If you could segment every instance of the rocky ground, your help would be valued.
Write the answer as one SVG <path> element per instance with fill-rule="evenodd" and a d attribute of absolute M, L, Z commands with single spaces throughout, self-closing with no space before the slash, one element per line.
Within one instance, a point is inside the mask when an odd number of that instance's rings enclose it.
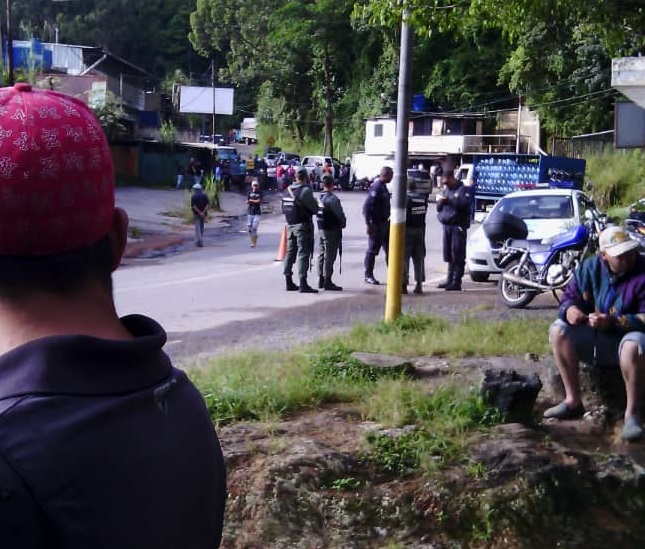
<path fill-rule="evenodd" d="M 587 414 L 582 421 L 501 424 L 480 440 L 473 440 L 464 459 L 432 474 L 392 474 L 362 459 L 367 448 L 366 434 L 383 428 L 363 420 L 356 409 L 342 405 L 311 411 L 274 424 L 242 423 L 219 429 L 229 469 L 229 497 L 224 548 L 327 548 L 399 547 L 412 548 L 529 547 L 604 548 L 618 542 L 623 547 L 641 547 L 645 534 L 645 443 L 625 444 L 618 437 L 621 423 L 585 380 Z M 560 399 L 560 387 L 551 356 L 518 356 L 514 357 L 482 357 L 454 360 L 438 357 L 418 357 L 413 361 L 420 383 L 429 392 L 444 382 L 479 387 L 485 370 L 511 370 L 528 375 L 538 374 L 543 384 L 535 405 L 537 414 Z M 555 306 L 546 296 L 524 312 L 512 312 L 498 304 L 494 291 L 486 294 L 465 291 L 459 300 L 438 291 L 429 308 L 433 313 L 455 319 L 467 314 L 489 318 L 509 318 L 517 314 L 554 317 Z M 395 437 L 403 431 L 384 431 Z"/>
<path fill-rule="evenodd" d="M 393 430 L 365 421 L 357 409 L 343 404 L 310 411 L 277 423 L 239 423 L 218 429 L 228 466 L 229 494 L 223 548 L 476 548 L 605 548 L 617 543 L 626 548 L 641 547 L 645 532 L 645 443 L 625 444 L 619 440 L 620 420 L 587 385 L 585 404 L 589 412 L 582 421 L 501 424 L 485 436 L 470 441 L 467 456 L 432 473 L 423 474 L 410 470 L 394 474 L 365 459 L 367 433 L 382 433 L 395 438 L 415 427 Z M 295 309 L 288 317 L 236 324 L 209 332 L 208 336 L 230 343 L 222 352 L 241 346 L 275 350 L 346 330 L 357 321 L 371 322 L 384 305 L 381 292 L 348 299 L 341 311 L 325 304 L 312 319 L 309 308 Z M 483 357 L 455 360 L 438 357 L 417 357 L 413 362 L 418 382 L 429 393 L 445 382 L 478 387 L 486 370 L 510 370 L 529 375 L 538 374 L 543 384 L 535 404 L 536 414 L 561 398 L 551 356 L 523 356 L 509 357 Z M 459 321 L 466 315 L 489 319 L 512 319 L 517 315 L 552 319 L 557 312 L 551 296 L 542 296 L 524 311 L 511 311 L 499 303 L 495 286 L 466 284 L 466 291 L 457 296 L 436 290 L 424 299 L 405 298 L 404 307 Z M 132 212 L 132 202 L 141 201 L 140 213 L 130 214 L 141 233 L 129 243 L 130 258 L 169 252 L 193 232 L 170 214 L 162 230 L 147 230 L 146 195 L 140 191 L 125 195 Z M 201 348 L 205 334 L 184 334 L 185 348 L 174 348 L 175 358 L 185 358 L 185 349 L 212 354 L 212 349 Z M 175 205 L 177 196 L 168 190 L 167 200 Z M 217 219 L 224 231 L 231 220 Z M 162 203 L 154 208 L 171 213 Z"/>

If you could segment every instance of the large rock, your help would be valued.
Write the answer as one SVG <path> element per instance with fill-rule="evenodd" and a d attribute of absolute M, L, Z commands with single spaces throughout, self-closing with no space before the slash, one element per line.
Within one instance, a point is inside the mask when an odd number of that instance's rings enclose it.
<path fill-rule="evenodd" d="M 385 373 L 389 375 L 399 375 L 410 376 L 415 375 L 415 370 L 414 366 L 410 360 L 400 357 L 375 353 L 359 352 L 352 352 L 350 357 L 366 367 L 374 370 L 378 372 Z"/>
<path fill-rule="evenodd" d="M 534 420 L 534 406 L 538 395 L 542 387 L 542 382 L 536 373 L 530 375 L 520 374 L 514 370 L 497 370 L 489 369 L 484 372 L 484 379 L 481 386 L 482 397 L 486 403 L 501 412 L 506 422 L 532 424 Z"/>

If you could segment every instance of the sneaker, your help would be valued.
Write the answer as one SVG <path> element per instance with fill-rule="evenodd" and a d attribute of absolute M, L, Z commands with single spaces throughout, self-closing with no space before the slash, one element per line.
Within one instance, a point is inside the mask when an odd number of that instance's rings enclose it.
<path fill-rule="evenodd" d="M 544 411 L 543 418 L 547 419 L 551 419 L 551 418 L 560 420 L 579 419 L 584 415 L 585 411 L 582 403 L 572 408 L 571 408 L 564 402 L 561 403 Z"/>
<path fill-rule="evenodd" d="M 621 438 L 627 441 L 634 441 L 641 438 L 643 436 L 644 432 L 643 428 L 638 417 L 634 416 L 629 416 L 625 419 L 623 428 L 621 432 Z"/>
<path fill-rule="evenodd" d="M 380 282 L 377 280 L 372 276 L 365 276 L 365 278 L 364 280 L 366 284 L 375 285 L 380 285 Z"/>

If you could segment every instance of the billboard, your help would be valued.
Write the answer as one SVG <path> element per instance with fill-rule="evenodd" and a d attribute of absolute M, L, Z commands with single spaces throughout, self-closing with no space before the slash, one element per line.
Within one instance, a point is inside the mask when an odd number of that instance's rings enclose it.
<path fill-rule="evenodd" d="M 232 115 L 233 111 L 234 88 L 200 87 L 180 86 L 180 113 Z M 215 107 L 215 112 L 212 111 Z"/>
<path fill-rule="evenodd" d="M 638 148 L 645 147 L 645 109 L 632 102 L 617 102 L 615 105 L 615 148 Z"/>

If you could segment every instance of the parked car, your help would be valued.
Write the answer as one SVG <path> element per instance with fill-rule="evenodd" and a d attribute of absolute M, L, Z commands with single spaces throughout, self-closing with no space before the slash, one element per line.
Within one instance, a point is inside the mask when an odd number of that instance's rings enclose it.
<path fill-rule="evenodd" d="M 524 220 L 528 229 L 528 239 L 544 241 L 573 227 L 584 223 L 586 210 L 593 207 L 593 202 L 584 192 L 572 189 L 536 189 L 509 193 L 499 200 L 488 215 L 494 212 L 508 212 Z M 466 262 L 470 277 L 475 282 L 486 282 L 492 274 L 497 274 L 502 272 L 497 263 L 502 242 L 491 243 L 486 237 L 481 224 L 477 224 L 470 232 L 467 242 Z"/>

